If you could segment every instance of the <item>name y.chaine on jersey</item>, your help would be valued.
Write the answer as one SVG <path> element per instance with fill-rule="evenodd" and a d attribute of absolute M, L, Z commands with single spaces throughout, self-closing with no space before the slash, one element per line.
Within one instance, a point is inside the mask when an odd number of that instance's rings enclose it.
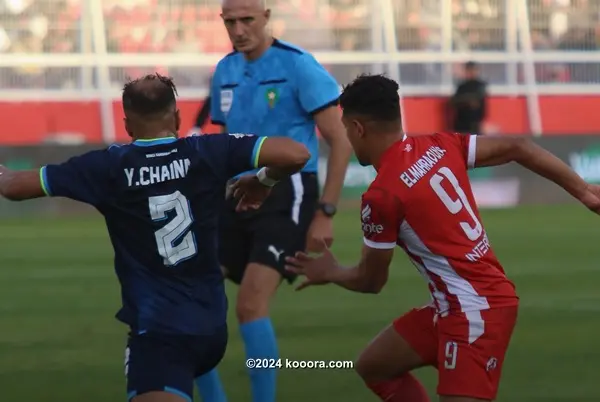
<path fill-rule="evenodd" d="M 400 178 L 409 188 L 413 186 L 433 168 L 443 157 L 447 151 L 437 146 L 432 146 L 406 171 L 401 174 Z"/>
<path fill-rule="evenodd" d="M 145 166 L 138 168 L 125 168 L 124 172 L 126 176 L 129 187 L 136 186 L 145 186 L 168 181 L 185 178 L 187 176 L 191 162 L 188 158 L 174 160 L 167 164 L 155 166 Z"/>

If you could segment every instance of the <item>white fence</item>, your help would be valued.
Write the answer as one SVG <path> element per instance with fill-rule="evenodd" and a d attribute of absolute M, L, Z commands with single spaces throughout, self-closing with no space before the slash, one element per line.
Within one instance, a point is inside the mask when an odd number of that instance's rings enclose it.
<path fill-rule="evenodd" d="M 273 1 L 273 29 L 276 35 L 294 42 L 306 40 L 313 31 L 315 38 L 305 46 L 344 83 L 360 72 L 384 72 L 401 82 L 403 96 L 449 95 L 453 89 L 458 65 L 470 60 L 481 62 L 484 76 L 491 84 L 490 92 L 496 95 L 521 95 L 527 97 L 531 131 L 537 135 L 543 133 L 537 97 L 542 94 L 600 94 L 600 56 L 591 33 L 596 27 L 597 21 L 583 17 L 600 11 L 600 1 L 590 0 L 583 5 L 550 4 L 535 0 L 290 0 L 282 2 Z M 26 14 L 0 8 L 0 57 L 0 100 L 11 101 L 52 99 L 101 100 L 103 121 L 112 122 L 112 102 L 121 95 L 119 90 L 126 76 L 162 69 L 175 77 L 183 98 L 201 98 L 207 94 L 210 71 L 223 55 L 227 40 L 224 29 L 218 20 L 219 1 L 213 0 L 34 0 L 35 7 Z M 104 124 L 104 138 L 109 143 L 115 137 L 113 124 Z M 124 46 L 131 38 L 145 39 L 146 48 Z M 299 14 L 311 6 L 312 12 L 303 19 Z M 23 20 L 29 25 L 26 34 L 22 34 Z M 37 36 L 45 40 L 42 44 L 30 39 Z M 13 46 L 1 46 L 11 39 Z"/>

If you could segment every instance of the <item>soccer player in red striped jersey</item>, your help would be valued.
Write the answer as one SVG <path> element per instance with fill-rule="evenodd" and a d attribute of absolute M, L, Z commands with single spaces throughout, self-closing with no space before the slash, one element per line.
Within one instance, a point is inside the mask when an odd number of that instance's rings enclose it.
<path fill-rule="evenodd" d="M 600 213 L 600 187 L 586 183 L 562 161 L 527 139 L 520 138 L 484 137 L 444 133 L 409 138 L 402 133 L 397 82 L 379 75 L 359 77 L 345 89 L 341 97 L 344 123 L 359 162 L 376 167 L 377 176 L 362 198 L 361 219 L 364 243 L 361 261 L 351 269 L 341 268 L 329 250 L 319 257 L 311 257 L 304 253 L 288 258 L 288 269 L 307 278 L 300 288 L 328 283 L 334 283 L 352 291 L 377 294 L 386 283 L 394 251 L 399 246 L 427 282 L 432 298 L 431 304 L 410 311 L 397 319 L 371 342 L 359 357 L 356 368 L 366 384 L 381 400 L 391 402 L 429 402 L 423 386 L 409 372 L 424 366 L 433 366 L 439 371 L 437 392 L 443 402 L 491 401 L 496 398 L 504 359 L 517 319 L 519 300 L 513 284 L 507 277 L 491 247 L 475 202 L 467 172 L 470 168 L 500 165 L 513 161 L 559 185 L 595 213 Z"/>

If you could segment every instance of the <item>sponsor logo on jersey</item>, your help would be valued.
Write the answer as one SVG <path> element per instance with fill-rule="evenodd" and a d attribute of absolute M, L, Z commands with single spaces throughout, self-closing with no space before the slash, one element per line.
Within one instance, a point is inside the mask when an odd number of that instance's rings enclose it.
<path fill-rule="evenodd" d="M 370 205 L 366 204 L 361 211 L 362 227 L 363 232 L 368 235 L 378 234 L 382 233 L 384 229 L 383 225 L 375 223 L 371 221 L 371 214 L 372 210 Z"/>

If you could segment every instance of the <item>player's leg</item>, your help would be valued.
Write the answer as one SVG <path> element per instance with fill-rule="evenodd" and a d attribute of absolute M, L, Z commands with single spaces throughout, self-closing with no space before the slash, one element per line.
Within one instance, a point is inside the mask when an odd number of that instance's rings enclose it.
<path fill-rule="evenodd" d="M 230 199 L 225 204 L 221 212 L 219 224 L 219 257 L 224 276 L 233 282 L 239 285 L 243 277 L 246 264 L 249 258 L 248 245 L 251 239 L 245 229 L 244 221 L 242 220 L 240 215 L 235 212 L 235 205 L 234 201 Z M 216 367 L 196 379 L 196 384 L 203 402 L 226 402 L 227 400 L 225 392 Z"/>
<path fill-rule="evenodd" d="M 126 351 L 125 370 L 127 381 L 128 400 L 135 402 L 193 402 L 194 361 L 184 336 L 149 333 L 130 335 Z"/>
<path fill-rule="evenodd" d="M 366 348 L 358 358 L 356 370 L 366 384 L 381 400 L 391 402 L 401 402 L 405 401 L 418 402 L 428 402 L 429 398 L 424 388 L 420 383 L 409 371 L 428 365 L 435 365 L 437 357 L 437 338 L 434 326 L 435 311 L 433 307 L 426 307 L 412 310 L 398 319 L 393 324 L 382 331 Z"/>
<path fill-rule="evenodd" d="M 196 366 L 195 377 L 199 379 L 206 379 L 208 375 L 217 373 L 215 369 L 222 359 L 225 353 L 228 339 L 228 330 L 226 325 L 211 336 L 197 336 L 193 348 L 194 353 L 196 357 Z M 210 388 L 204 388 L 205 393 L 201 395 L 202 401 L 219 401 L 224 400 L 224 394 L 216 392 L 209 394 Z"/>
<path fill-rule="evenodd" d="M 250 263 L 246 268 L 239 290 L 236 307 L 236 314 L 238 319 L 240 333 L 244 342 L 247 359 L 279 359 L 277 342 L 273 326 L 269 317 L 269 304 L 279 285 L 282 278 L 279 272 L 266 265 L 257 263 Z M 249 369 L 251 384 L 252 398 L 253 402 L 274 402 L 276 393 L 276 369 Z"/>
<path fill-rule="evenodd" d="M 517 307 L 507 307 L 476 312 L 458 313 L 449 315 L 438 320 L 438 360 L 439 380 L 437 392 L 442 402 L 462 402 L 493 401 L 496 397 L 498 391 L 502 368 L 508 346 L 516 323 L 517 313 Z"/>
<path fill-rule="evenodd" d="M 295 276 L 285 270 L 285 256 L 292 255 L 297 251 L 304 249 L 307 231 L 313 216 L 318 195 L 318 183 L 315 175 L 297 175 L 291 180 L 278 184 L 271 195 L 252 222 L 251 232 L 253 242 L 249 259 L 238 294 L 236 311 L 240 326 L 240 331 L 245 344 L 247 358 L 258 358 L 275 359 L 279 358 L 278 348 L 274 330 L 269 315 L 269 308 L 271 300 L 283 279 L 293 282 Z M 253 402 L 274 402 L 276 393 L 276 369 L 252 369 L 250 373 Z"/>

